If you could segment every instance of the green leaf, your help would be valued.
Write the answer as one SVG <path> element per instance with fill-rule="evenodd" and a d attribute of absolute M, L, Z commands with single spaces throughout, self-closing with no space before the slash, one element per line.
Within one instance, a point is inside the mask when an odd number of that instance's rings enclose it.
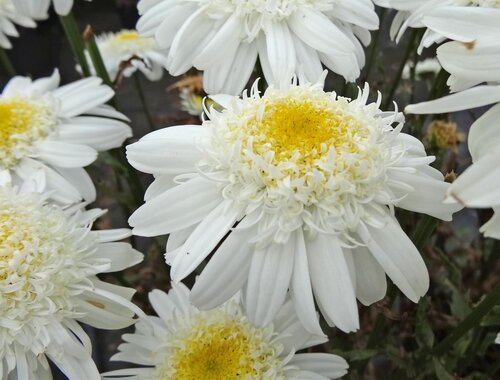
<path fill-rule="evenodd" d="M 435 337 L 431 327 L 428 320 L 428 312 L 430 308 L 430 304 L 429 299 L 426 297 L 419 301 L 417 310 L 417 314 L 415 330 L 415 336 L 417 341 L 421 347 L 432 348 L 434 344 Z"/>
<path fill-rule="evenodd" d="M 433 361 L 435 373 L 438 380 L 455 380 L 455 377 L 451 374 L 448 371 L 445 367 L 437 358 L 433 358 Z"/>
<path fill-rule="evenodd" d="M 481 326 L 491 326 L 500 325 L 500 305 L 498 305 L 493 308 L 481 321 Z"/>
<path fill-rule="evenodd" d="M 342 353 L 342 356 L 346 357 L 349 361 L 353 362 L 357 361 L 361 361 L 365 360 L 370 359 L 378 353 L 378 350 L 368 349 L 364 350 L 358 350 L 346 352 Z"/>

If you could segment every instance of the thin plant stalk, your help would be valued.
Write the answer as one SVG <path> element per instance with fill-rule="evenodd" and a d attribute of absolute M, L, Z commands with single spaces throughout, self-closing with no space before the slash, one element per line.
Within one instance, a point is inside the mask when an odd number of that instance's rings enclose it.
<path fill-rule="evenodd" d="M 60 22 L 63 28 L 66 35 L 72 51 L 75 58 L 80 65 L 83 76 L 87 77 L 91 75 L 90 74 L 89 66 L 84 53 L 84 43 L 77 24 L 75 18 L 71 12 L 66 16 L 59 16 Z"/>
<path fill-rule="evenodd" d="M 134 79 L 134 83 L 142 105 L 145 114 L 151 131 L 155 131 L 155 126 L 153 118 L 148 105 L 147 102 L 144 91 L 141 81 L 140 74 L 137 72 L 133 74 Z"/>
<path fill-rule="evenodd" d="M 496 284 L 498 285 L 473 309 L 466 318 L 462 320 L 446 338 L 436 345 L 432 353 L 435 356 L 440 356 L 449 352 L 457 341 L 458 341 L 473 328 L 479 325 L 482 318 L 496 306 L 500 303 L 500 284 Z"/>
<path fill-rule="evenodd" d="M 4 71 L 7 75 L 12 77 L 16 75 L 16 73 L 15 69 L 10 60 L 10 59 L 4 49 L 0 48 L 0 63 Z"/>
<path fill-rule="evenodd" d="M 102 79 L 105 84 L 112 87 L 112 82 L 109 76 L 108 72 L 106 68 L 98 47 L 96 43 L 93 31 L 90 25 L 87 25 L 84 32 L 83 36 L 83 40 L 85 45 L 86 50 L 91 60 L 95 71 L 98 76 Z"/>
<path fill-rule="evenodd" d="M 404 69 L 405 66 L 411 56 L 412 52 L 415 47 L 415 43 L 420 33 L 418 29 L 413 29 L 410 36 L 408 43 L 399 67 L 395 76 L 395 78 L 385 99 L 386 99 L 383 106 L 383 109 L 387 109 L 390 105 L 392 101 L 401 80 Z"/>

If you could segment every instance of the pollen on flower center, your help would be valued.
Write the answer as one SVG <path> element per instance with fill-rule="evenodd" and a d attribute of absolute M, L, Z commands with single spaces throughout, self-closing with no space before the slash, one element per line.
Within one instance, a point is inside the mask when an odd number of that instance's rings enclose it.
<path fill-rule="evenodd" d="M 282 349 L 281 345 L 271 342 L 272 335 L 272 329 L 259 329 L 252 326 L 245 317 L 241 315 L 241 311 L 229 312 L 220 308 L 207 312 L 202 312 L 195 315 L 190 320 L 175 328 L 174 336 L 168 339 L 168 354 L 160 352 L 157 356 L 158 364 L 156 370 L 155 379 L 164 379 L 189 380 L 194 379 L 221 380 L 246 379 L 259 379 L 264 378 L 264 374 L 274 374 L 268 378 L 282 379 L 281 361 L 278 357 Z"/>
<path fill-rule="evenodd" d="M 362 125 L 354 118 L 332 107 L 329 96 L 324 98 L 322 103 L 318 98 L 313 101 L 298 99 L 291 95 L 291 97 L 274 101 L 266 102 L 263 117 L 256 120 L 256 125 L 249 128 L 255 128 L 258 134 L 259 129 L 264 140 L 257 139 L 255 145 L 270 143 L 279 160 L 289 159 L 296 153 L 300 154 L 302 164 L 311 165 L 313 161 L 320 158 L 331 148 L 353 152 L 357 149 L 356 140 L 367 138 L 368 132 L 366 126 Z"/>
<path fill-rule="evenodd" d="M 153 38 L 145 38 L 140 36 L 137 31 L 133 30 L 124 30 L 114 34 L 109 34 L 109 39 L 107 40 L 103 38 L 104 49 L 111 49 L 120 52 L 125 53 L 136 54 L 141 51 L 151 49 L 155 47 L 155 42 Z"/>
<path fill-rule="evenodd" d="M 0 100 L 0 167 L 9 168 L 15 165 L 20 157 L 29 152 L 32 145 L 35 141 L 45 138 L 53 129 L 56 125 L 55 114 L 53 108 L 44 103 L 34 101 L 21 97 L 14 97 Z"/>

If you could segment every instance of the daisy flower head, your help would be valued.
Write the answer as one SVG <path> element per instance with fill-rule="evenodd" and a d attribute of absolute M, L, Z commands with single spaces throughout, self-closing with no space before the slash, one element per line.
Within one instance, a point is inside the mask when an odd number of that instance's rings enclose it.
<path fill-rule="evenodd" d="M 73 203 L 83 199 L 90 201 L 95 200 L 95 187 L 83 167 L 92 163 L 97 158 L 97 152 L 121 146 L 125 139 L 131 136 L 131 128 L 123 122 L 128 118 L 105 104 L 113 95 L 112 89 L 102 84 L 99 78 L 87 78 L 59 87 L 59 74 L 56 70 L 51 77 L 43 78 L 33 81 L 26 77 L 15 77 L 8 82 L 0 96 L 0 183 L 12 183 L 17 186 L 28 186 L 35 191 L 50 191 L 54 200 L 61 203 Z"/>
<path fill-rule="evenodd" d="M 44 195 L 36 193 L 21 193 L 9 186 L 0 187 L 0 377 L 5 380 L 52 379 L 47 360 L 53 361 L 70 380 L 82 380 L 99 379 L 97 368 L 92 360 L 90 339 L 77 321 L 99 328 L 108 329 L 119 329 L 133 324 L 136 307 L 129 301 L 135 290 L 100 281 L 96 274 L 121 270 L 142 261 L 142 254 L 132 249 L 129 244 L 115 241 L 130 236 L 129 230 L 90 231 L 93 221 L 105 212 L 97 209 L 86 211 L 80 205 L 66 208 L 49 203 Z"/>
<path fill-rule="evenodd" d="M 170 50 L 164 64 L 167 70 L 175 76 L 185 73 L 193 66 L 204 71 L 204 87 L 208 94 L 222 93 L 237 94 L 241 92 L 249 79 L 258 57 L 267 82 L 276 84 L 286 81 L 295 73 L 303 73 L 309 81 L 317 81 L 322 75 L 322 64 L 352 82 L 359 76 L 364 60 L 363 46 L 370 43 L 370 30 L 378 29 L 379 19 L 370 0 L 285 0 L 272 1 L 254 0 L 247 1 L 225 0 L 160 0 L 156 1 L 142 0 L 137 4 L 141 18 L 136 26 L 140 34 L 149 37 L 155 37 L 160 48 Z"/>
<path fill-rule="evenodd" d="M 32 28 L 36 28 L 36 22 L 32 18 L 23 15 L 18 12 L 14 6 L 13 0 L 0 0 L 0 47 L 6 49 L 12 48 L 12 44 L 9 40 L 9 37 L 17 37 L 20 35 L 16 29 L 15 24 L 19 25 L 23 27 Z"/>
<path fill-rule="evenodd" d="M 143 38 L 134 30 L 122 30 L 115 33 L 105 33 L 96 37 L 96 42 L 111 80 L 116 80 L 118 73 L 128 78 L 138 70 L 142 72 L 149 80 L 155 81 L 161 79 L 163 72 L 163 67 L 161 63 L 165 58 L 156 46 L 156 41 L 152 38 Z M 95 71 L 92 61 L 87 52 L 87 60 L 95 75 Z"/>
<path fill-rule="evenodd" d="M 448 39 L 463 42 L 469 42 L 478 38 L 491 31 L 491 28 L 498 29 L 498 18 L 500 14 L 500 0 L 378 0 L 374 0 L 375 4 L 388 8 L 396 9 L 398 11 L 391 27 L 391 37 L 398 41 L 408 28 L 426 28 L 418 49 L 420 53 L 424 49 L 436 43 L 440 43 Z M 497 21 L 491 19 L 496 15 Z"/>
<path fill-rule="evenodd" d="M 147 366 L 114 371 L 103 374 L 104 379 L 126 379 L 149 380 L 172 379 L 180 380 L 197 379 L 216 380 L 249 379 L 269 380 L 274 379 L 336 379 L 347 373 L 348 366 L 345 360 L 337 355 L 322 353 L 306 353 L 296 354 L 295 352 L 327 341 L 327 337 L 310 334 L 302 327 L 293 310 L 292 302 L 287 302 L 279 310 L 275 319 L 266 326 L 257 327 L 249 321 L 239 297 L 235 297 L 217 308 L 207 311 L 199 310 L 189 302 L 189 290 L 182 283 L 173 285 L 173 289 L 167 294 L 159 290 L 153 290 L 149 295 L 150 301 L 159 317 L 149 316 L 138 321 L 135 334 L 126 334 L 122 337 L 126 343 L 119 346 L 119 352 L 111 359 Z"/>
<path fill-rule="evenodd" d="M 215 250 L 214 254 L 197 280 L 191 294 L 193 303 L 204 310 L 221 304 L 243 287 L 246 293 L 245 304 L 251 322 L 263 327 L 273 319 L 283 302 L 289 289 L 300 319 L 310 332 L 320 331 L 315 314 L 313 294 L 327 321 L 345 331 L 357 330 L 359 324 L 356 297 L 365 305 L 380 300 L 386 293 L 385 272 L 412 301 L 416 302 L 428 289 L 428 274 L 420 254 L 394 218 L 394 206 L 448 220 L 457 206 L 441 204 L 448 186 L 440 172 L 428 165 L 435 157 L 427 157 L 421 141 L 401 132 L 405 118 L 398 112 L 379 111 L 380 95 L 376 103 L 368 103 L 368 87 L 360 91 L 357 99 L 351 100 L 324 92 L 320 84 L 293 84 L 280 88 L 270 87 L 261 97 L 254 84 L 251 94 L 240 99 L 228 96 L 214 96 L 215 101 L 226 108 L 222 111 L 207 110 L 209 119 L 200 126 L 177 126 L 153 132 L 127 148 L 129 162 L 139 170 L 154 174 L 156 179 L 146 193 L 146 202 L 129 219 L 136 235 L 151 236 L 170 233 L 166 255 L 174 282 L 182 280 Z"/>
<path fill-rule="evenodd" d="M 68 15 L 71 11 L 73 7 L 74 0 L 15 0 L 14 4 L 20 13 L 36 19 L 43 19 L 48 18 L 48 13 L 50 5 L 53 4 L 55 12 L 59 15 L 64 16 Z M 91 0 L 85 0 L 88 1 L 93 1 Z"/>

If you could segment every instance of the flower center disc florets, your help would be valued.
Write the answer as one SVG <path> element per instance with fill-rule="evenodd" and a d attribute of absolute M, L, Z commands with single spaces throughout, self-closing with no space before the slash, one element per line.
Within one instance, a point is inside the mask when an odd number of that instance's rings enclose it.
<path fill-rule="evenodd" d="M 153 49 L 155 48 L 155 42 L 153 38 L 145 38 L 140 36 L 137 31 L 133 30 L 125 30 L 112 35 L 109 39 L 104 41 L 105 46 L 101 47 L 105 49 L 110 49 L 122 53 L 135 54 Z"/>
<path fill-rule="evenodd" d="M 221 113 L 212 112 L 208 124 L 213 132 L 208 155 L 215 159 L 208 162 L 214 172 L 226 171 L 229 184 L 223 189 L 224 196 L 242 204 L 262 203 L 267 210 L 275 210 L 296 227 L 319 210 L 344 222 L 336 230 L 354 227 L 362 215 L 362 205 L 369 203 L 385 185 L 385 170 L 391 159 L 390 138 L 392 127 L 376 116 L 378 109 L 376 104 L 366 105 L 324 92 L 319 85 L 291 86 L 288 90 L 268 89 L 263 97 L 254 96 L 243 100 L 243 104 L 226 110 Z M 351 218 L 349 210 L 355 210 L 356 217 Z"/>
<path fill-rule="evenodd" d="M 41 101 L 35 101 L 28 98 L 20 97 L 14 97 L 0 100 L 0 168 L 9 168 L 15 165 L 22 156 L 29 153 L 33 143 L 46 137 L 56 127 L 56 117 L 53 108 L 45 102 Z"/>
<path fill-rule="evenodd" d="M 75 229 L 68 220 L 63 210 L 55 206 L 46 205 L 37 193 L 18 197 L 14 192 L 3 189 L 0 193 L 0 320 L 4 321 L 0 326 L 0 341 L 10 343 L 18 333 L 22 333 L 22 328 L 31 322 L 42 325 L 53 319 L 60 320 L 73 314 L 73 299 L 77 292 L 71 287 L 85 280 L 88 275 L 95 274 L 96 270 L 84 262 L 86 249 L 93 249 L 95 241 L 86 234 L 87 229 Z M 29 331 L 37 331 L 34 325 Z M 45 317 L 50 318 L 43 323 Z M 37 338 L 31 335 L 30 339 Z"/>
<path fill-rule="evenodd" d="M 172 321 L 166 326 L 169 330 L 163 350 L 155 355 L 156 369 L 154 379 L 163 380 L 171 379 L 182 380 L 202 379 L 212 380 L 259 379 L 284 379 L 282 368 L 283 363 L 279 356 L 283 349 L 282 345 L 276 342 L 272 326 L 265 328 L 256 328 L 250 324 L 238 305 L 231 303 L 220 308 L 205 312 L 197 312 L 187 317 L 183 315 L 176 323 Z"/>

